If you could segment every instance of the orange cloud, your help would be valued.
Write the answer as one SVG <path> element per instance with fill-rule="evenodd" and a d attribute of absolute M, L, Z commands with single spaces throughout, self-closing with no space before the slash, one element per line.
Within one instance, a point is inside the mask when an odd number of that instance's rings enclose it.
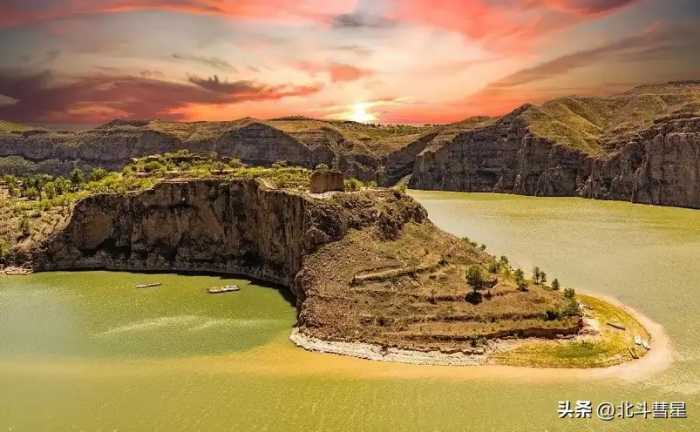
<path fill-rule="evenodd" d="M 155 10 L 204 15 L 222 16 L 227 18 L 244 19 L 307 21 L 316 21 L 330 23 L 335 16 L 352 11 L 356 4 L 356 0 L 343 0 L 330 2 L 322 0 L 301 0 L 293 2 L 282 0 L 259 1 L 255 0 L 61 0 L 57 1 L 37 0 L 29 0 L 0 6 L 0 27 L 18 26 L 72 17 L 97 14 Z"/>
<path fill-rule="evenodd" d="M 339 63 L 320 64 L 316 63 L 303 62 L 296 65 L 298 68 L 307 72 L 313 75 L 320 73 L 327 73 L 332 82 L 337 82 L 354 81 L 364 77 L 373 75 L 375 73 L 373 70 L 361 68 L 347 64 Z"/>
<path fill-rule="evenodd" d="M 517 0 L 509 3 L 484 0 L 414 0 L 397 2 L 390 14 L 391 19 L 433 27 L 463 34 L 467 38 L 481 42 L 485 45 L 503 51 L 514 52 L 526 50 L 533 41 L 553 32 L 572 26 L 588 19 L 611 13 L 638 0 Z"/>

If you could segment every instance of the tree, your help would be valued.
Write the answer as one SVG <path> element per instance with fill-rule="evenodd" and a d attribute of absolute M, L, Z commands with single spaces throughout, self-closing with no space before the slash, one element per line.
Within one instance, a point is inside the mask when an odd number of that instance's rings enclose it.
<path fill-rule="evenodd" d="M 105 169 L 101 168 L 94 168 L 91 172 L 89 177 L 91 181 L 97 181 L 101 180 L 108 175 L 108 173 Z"/>
<path fill-rule="evenodd" d="M 38 190 L 34 187 L 30 187 L 25 190 L 24 194 L 28 199 L 32 200 L 37 198 L 40 194 Z"/>
<path fill-rule="evenodd" d="M 476 265 L 472 265 L 467 269 L 466 276 L 467 283 L 472 287 L 473 291 L 477 292 L 476 291 L 482 288 L 484 282 L 484 278 L 482 274 L 481 269 Z"/>
<path fill-rule="evenodd" d="M 551 286 L 553 290 L 559 290 L 560 288 L 560 284 L 557 278 L 555 278 L 552 282 Z"/>
<path fill-rule="evenodd" d="M 568 288 L 564 289 L 564 297 L 568 299 L 572 299 L 575 298 L 575 290 L 572 288 Z"/>
<path fill-rule="evenodd" d="M 499 263 L 501 267 L 506 268 L 509 266 L 509 261 L 507 257 L 505 256 L 501 256 L 499 259 Z"/>
<path fill-rule="evenodd" d="M 491 273 L 497 273 L 499 269 L 499 266 L 497 262 L 495 261 L 490 261 L 488 265 L 488 271 Z"/>
<path fill-rule="evenodd" d="M 84 182 L 84 176 L 83 171 L 78 168 L 76 168 L 70 172 L 70 180 L 73 186 L 73 188 L 77 190 Z"/>
<path fill-rule="evenodd" d="M 543 284 L 547 282 L 547 278 L 546 273 L 542 271 L 541 273 L 540 271 L 540 283 Z"/>
<path fill-rule="evenodd" d="M 521 269 L 517 269 L 515 272 L 515 281 L 517 285 L 519 290 L 524 291 L 528 290 L 527 289 L 527 284 L 524 277 L 524 273 Z"/>
<path fill-rule="evenodd" d="M 44 192 L 46 196 L 47 199 L 52 200 L 56 195 L 56 188 L 54 182 L 47 182 L 44 186 Z"/>
<path fill-rule="evenodd" d="M 536 266 L 533 269 L 533 281 L 535 284 L 539 284 L 541 275 L 540 267 Z"/>

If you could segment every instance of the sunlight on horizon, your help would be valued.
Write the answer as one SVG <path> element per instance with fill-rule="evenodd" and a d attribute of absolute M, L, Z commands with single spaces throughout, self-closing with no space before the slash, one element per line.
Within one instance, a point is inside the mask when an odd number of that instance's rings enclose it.
<path fill-rule="evenodd" d="M 364 103 L 357 103 L 352 106 L 352 111 L 349 115 L 349 120 L 351 120 L 360 123 L 369 123 L 374 121 L 377 119 L 375 115 L 368 111 L 368 104 Z"/>

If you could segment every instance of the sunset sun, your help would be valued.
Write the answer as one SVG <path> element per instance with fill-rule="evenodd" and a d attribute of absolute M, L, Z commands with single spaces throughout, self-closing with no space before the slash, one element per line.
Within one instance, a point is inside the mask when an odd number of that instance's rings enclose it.
<path fill-rule="evenodd" d="M 367 110 L 368 107 L 366 103 L 357 103 L 353 105 L 352 110 L 349 117 L 350 120 L 360 123 L 368 123 L 376 120 L 376 116 L 371 113 Z"/>

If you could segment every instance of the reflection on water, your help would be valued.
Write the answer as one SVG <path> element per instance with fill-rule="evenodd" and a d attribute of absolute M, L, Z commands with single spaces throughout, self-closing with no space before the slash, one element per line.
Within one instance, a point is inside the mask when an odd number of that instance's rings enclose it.
<path fill-rule="evenodd" d="M 39 274 L 24 278 L 0 279 L 0 430 L 156 430 L 179 431 L 206 430 L 502 430 L 509 431 L 620 430 L 698 430 L 700 357 L 697 334 L 700 314 L 700 276 L 696 264 L 700 249 L 700 212 L 566 198 L 542 199 L 502 195 L 414 192 L 438 225 L 458 235 L 467 235 L 528 270 L 535 263 L 568 286 L 612 295 L 664 325 L 679 355 L 671 369 L 636 383 L 615 380 L 559 379 L 556 374 L 481 372 L 477 369 L 387 364 L 306 352 L 293 347 L 286 337 L 296 318 L 293 306 L 276 290 L 237 281 L 243 288 L 240 293 L 215 296 L 204 294 L 206 288 L 228 282 L 215 277 L 94 272 Z M 555 414 L 558 399 L 623 400 L 687 400 L 690 419 L 686 421 L 617 420 L 609 423 L 593 420 L 559 420 Z M 163 287 L 137 290 L 133 287 L 139 282 L 162 281 Z"/>

